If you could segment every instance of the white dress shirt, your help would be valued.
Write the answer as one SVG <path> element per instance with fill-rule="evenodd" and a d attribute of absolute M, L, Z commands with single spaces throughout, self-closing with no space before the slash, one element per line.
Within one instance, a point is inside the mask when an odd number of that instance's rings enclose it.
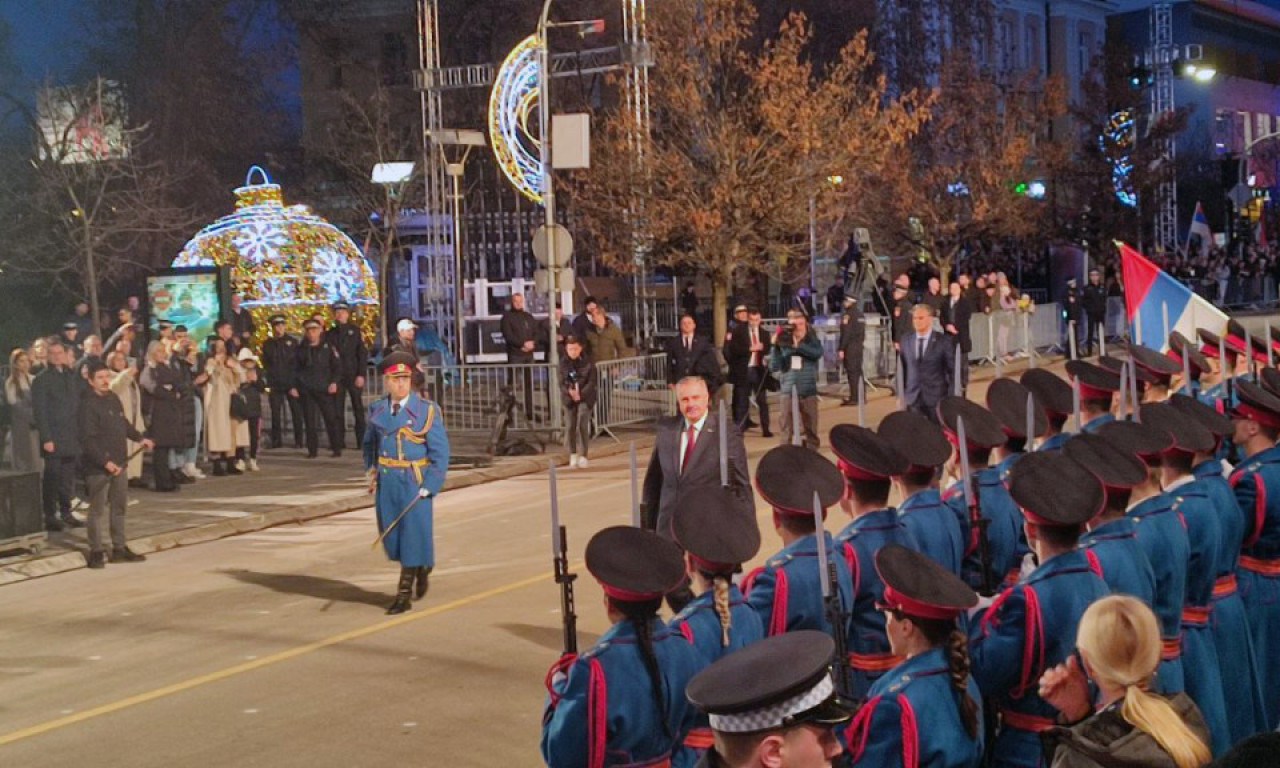
<path fill-rule="evenodd" d="M 682 420 L 679 442 L 678 467 L 683 467 L 688 444 L 688 432 L 690 425 L 686 420 Z M 695 444 L 701 437 L 701 433 L 706 422 L 708 413 L 704 413 L 698 421 L 692 424 L 695 434 Z"/>

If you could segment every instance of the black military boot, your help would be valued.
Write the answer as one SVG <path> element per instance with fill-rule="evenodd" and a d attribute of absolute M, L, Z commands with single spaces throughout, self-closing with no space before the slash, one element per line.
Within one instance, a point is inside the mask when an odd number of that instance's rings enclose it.
<path fill-rule="evenodd" d="M 109 562 L 113 563 L 142 562 L 146 560 L 145 556 L 134 552 L 126 546 L 114 548 L 109 555 Z"/>
<path fill-rule="evenodd" d="M 389 615 L 401 614 L 410 609 L 412 604 L 411 594 L 413 590 L 417 568 L 402 568 L 400 576 L 396 598 L 386 612 Z"/>
<path fill-rule="evenodd" d="M 416 569 L 416 583 L 414 593 L 416 599 L 422 599 L 428 591 L 429 585 L 428 579 L 433 568 L 422 566 Z"/>

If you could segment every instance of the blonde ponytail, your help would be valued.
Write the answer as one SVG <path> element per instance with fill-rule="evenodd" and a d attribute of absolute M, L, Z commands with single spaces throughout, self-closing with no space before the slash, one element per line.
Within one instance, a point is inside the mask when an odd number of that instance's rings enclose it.
<path fill-rule="evenodd" d="M 1166 699 L 1148 692 L 1147 687 L 1161 659 L 1161 642 L 1158 623 L 1152 610 L 1138 599 L 1122 595 L 1112 595 L 1092 603 L 1082 617 L 1077 631 L 1077 645 L 1097 681 L 1126 689 L 1121 714 L 1126 722 L 1147 734 L 1173 759 L 1178 768 L 1198 768 L 1210 762 L 1211 754 L 1206 743 L 1192 731 Z"/>
<path fill-rule="evenodd" d="M 714 603 L 714 608 L 719 618 L 722 633 L 721 640 L 722 647 L 728 647 L 730 640 L 731 619 L 729 598 L 730 594 L 730 579 L 724 576 L 717 575 L 713 577 Z"/>

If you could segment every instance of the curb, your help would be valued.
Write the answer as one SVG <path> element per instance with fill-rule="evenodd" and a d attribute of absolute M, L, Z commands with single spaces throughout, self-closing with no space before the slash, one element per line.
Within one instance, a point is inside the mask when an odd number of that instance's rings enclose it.
<path fill-rule="evenodd" d="M 242 517 L 222 520 L 194 527 L 129 540 L 129 547 L 142 555 L 203 543 L 289 524 L 301 525 L 306 522 L 373 506 L 373 499 L 367 492 L 361 492 L 313 505 L 281 505 Z M 568 456 L 558 452 L 525 458 L 490 467 L 466 470 L 446 479 L 441 493 L 542 471 L 553 461 L 559 466 L 567 466 Z M 0 586 L 70 571 L 86 568 L 85 556 L 81 551 L 65 552 L 0 566 Z M 651 449 L 654 438 L 650 433 L 633 440 L 607 444 L 593 450 L 595 456 L 612 456 L 629 451 L 630 442 L 635 442 L 638 451 Z"/>

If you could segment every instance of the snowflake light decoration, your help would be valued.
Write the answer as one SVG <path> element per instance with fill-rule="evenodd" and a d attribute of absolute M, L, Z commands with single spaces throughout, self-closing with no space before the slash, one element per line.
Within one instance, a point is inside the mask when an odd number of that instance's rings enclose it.
<path fill-rule="evenodd" d="M 279 256 L 279 249 L 289 244 L 289 238 L 286 232 L 266 220 L 248 224 L 233 237 L 233 243 L 239 252 L 242 258 L 253 264 L 259 264 L 269 260 L 277 260 Z"/>
<path fill-rule="evenodd" d="M 330 301 L 344 300 L 348 296 L 358 293 L 361 275 L 357 267 L 343 254 L 326 248 L 315 253 L 312 260 L 312 277 L 316 285 L 325 291 Z"/>

